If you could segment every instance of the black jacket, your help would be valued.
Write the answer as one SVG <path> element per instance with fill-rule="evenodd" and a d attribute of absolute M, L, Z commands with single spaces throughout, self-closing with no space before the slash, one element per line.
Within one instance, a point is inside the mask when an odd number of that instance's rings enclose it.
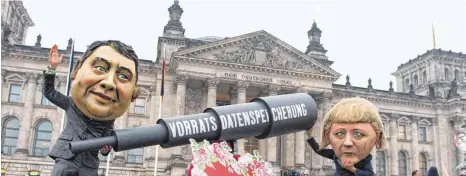
<path fill-rule="evenodd" d="M 42 91 L 43 95 L 51 102 L 66 111 L 66 126 L 49 152 L 49 156 L 53 159 L 59 158 L 67 160 L 75 160 L 74 155 L 81 155 L 82 163 L 86 166 L 97 169 L 99 165 L 98 150 L 87 151 L 75 154 L 69 149 L 69 142 L 83 140 L 98 138 L 111 135 L 113 128 L 114 120 L 110 121 L 96 121 L 87 117 L 78 109 L 69 96 L 65 96 L 54 88 L 55 74 L 48 74 L 44 72 L 44 81 Z M 109 153 L 101 153 L 105 156 Z"/>
<path fill-rule="evenodd" d="M 371 161 L 373 156 L 369 154 L 366 158 L 362 160 L 355 164 L 356 172 L 357 173 L 352 173 L 352 172 L 342 167 L 340 163 L 333 150 L 331 149 L 327 149 L 317 150 L 319 149 L 319 145 L 315 140 L 314 138 L 309 138 L 307 141 L 308 143 L 317 154 L 326 158 L 331 159 L 333 160 L 336 166 L 336 171 L 333 176 L 373 176 L 374 174 Z"/>

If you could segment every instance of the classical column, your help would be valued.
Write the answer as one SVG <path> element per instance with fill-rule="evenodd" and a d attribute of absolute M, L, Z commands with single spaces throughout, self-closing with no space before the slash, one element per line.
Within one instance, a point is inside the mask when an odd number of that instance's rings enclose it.
<path fill-rule="evenodd" d="M 236 89 L 232 89 L 228 92 L 230 96 L 230 104 L 232 104 L 232 105 L 237 103 L 237 98 L 238 96 L 237 91 Z"/>
<path fill-rule="evenodd" d="M 189 77 L 188 75 L 177 75 L 176 80 L 177 89 L 176 92 L 176 115 L 184 115 L 185 111 L 186 86 L 188 81 Z"/>
<path fill-rule="evenodd" d="M 26 73 L 27 81 L 26 86 L 27 84 L 26 91 L 21 92 L 25 92 L 24 107 L 24 115 L 21 124 L 18 140 L 18 146 L 15 152 L 18 156 L 19 157 L 26 157 L 29 153 L 28 154 L 29 143 L 29 139 L 31 132 L 31 127 L 33 116 L 33 112 L 34 108 L 33 108 L 35 97 L 36 90 L 37 86 L 38 74 L 36 73 Z"/>
<path fill-rule="evenodd" d="M 126 111 L 123 115 L 115 120 L 115 125 L 116 129 L 123 129 L 127 128 L 128 115 L 128 111 Z M 115 152 L 115 154 L 112 163 L 113 163 L 119 166 L 123 166 L 126 162 L 126 158 L 125 156 L 127 152 L 125 151 L 121 151 L 119 152 Z"/>
<path fill-rule="evenodd" d="M 392 114 L 390 120 L 389 118 L 390 134 L 390 147 L 389 145 L 390 153 L 390 175 L 393 176 L 397 176 L 398 174 L 398 147 L 397 143 L 398 137 L 398 130 L 397 121 L 398 115 L 396 114 Z"/>
<path fill-rule="evenodd" d="M 249 87 L 249 83 L 244 81 L 238 81 L 236 86 L 237 94 L 237 104 L 244 103 L 246 102 L 246 98 L 247 88 Z M 244 154 L 245 143 L 244 139 L 239 139 L 238 141 L 237 139 L 238 147 L 238 152 L 240 155 Z"/>
<path fill-rule="evenodd" d="M 455 167 L 461 163 L 465 160 L 464 153 L 464 152 L 457 147 L 456 146 L 456 145 L 454 146 L 456 150 L 456 164 L 454 164 Z M 454 117 L 456 118 L 452 118 L 453 124 L 454 124 L 454 128 L 453 131 L 457 129 L 460 129 L 464 122 L 462 118 L 460 117 Z"/>
<path fill-rule="evenodd" d="M 447 135 L 449 128 L 449 126 L 448 119 L 443 117 L 438 119 L 438 143 L 441 150 L 439 152 L 441 153 L 439 153 L 441 157 L 439 158 L 440 162 L 438 165 L 439 171 L 445 170 L 441 167 L 447 168 L 451 168 L 450 162 L 451 160 L 451 156 L 448 149 L 452 146 L 449 142 L 448 144 L 448 138 L 451 138 L 452 136 Z M 446 172 L 450 173 L 451 172 L 450 170 L 446 170 Z M 441 173 L 443 172 L 438 172 Z"/>
<path fill-rule="evenodd" d="M 411 124 L 411 164 L 411 170 L 419 170 L 419 149 L 418 140 L 419 142 L 418 127 L 419 117 L 415 116 L 413 116 Z"/>
<path fill-rule="evenodd" d="M 177 87 L 176 92 L 176 115 L 179 116 L 184 115 L 185 113 L 185 105 L 186 91 L 186 87 L 189 76 L 184 74 L 178 74 L 176 78 L 176 83 Z M 175 147 L 171 148 L 173 152 L 172 151 L 172 156 L 181 156 L 181 147 L 179 146 L 177 147 Z"/>
<path fill-rule="evenodd" d="M 438 131 L 439 133 L 438 126 L 438 121 L 436 117 L 435 116 L 432 120 L 433 134 L 433 140 L 432 138 L 434 145 L 434 161 L 435 161 L 434 165 L 439 165 L 440 163 L 440 149 L 438 139 Z"/>
<path fill-rule="evenodd" d="M 247 88 L 249 87 L 249 83 L 244 81 L 238 81 L 236 86 L 237 92 L 237 104 L 244 103 L 246 103 L 246 96 Z"/>
<path fill-rule="evenodd" d="M 306 144 L 305 131 L 301 131 L 294 134 L 295 136 L 295 164 L 297 168 L 299 167 L 304 168 L 305 160 L 305 146 Z M 304 88 L 301 88 L 297 89 L 298 94 L 299 93 L 308 93 L 309 91 L 309 90 Z"/>
<path fill-rule="evenodd" d="M 279 136 L 275 137 L 267 138 L 267 162 L 268 160 L 271 164 L 275 165 L 277 161 L 277 147 L 280 148 L 279 144 L 277 144 L 277 139 L 281 137 L 282 136 Z M 271 96 L 277 95 L 279 90 L 281 88 L 275 85 L 270 85 L 268 88 L 268 95 Z"/>
<path fill-rule="evenodd" d="M 216 106 L 216 102 L 217 98 L 216 99 L 217 91 L 217 87 L 220 81 L 218 79 L 214 78 L 210 78 L 206 81 L 208 89 L 207 95 L 208 93 L 207 103 L 207 107 L 214 107 Z"/>

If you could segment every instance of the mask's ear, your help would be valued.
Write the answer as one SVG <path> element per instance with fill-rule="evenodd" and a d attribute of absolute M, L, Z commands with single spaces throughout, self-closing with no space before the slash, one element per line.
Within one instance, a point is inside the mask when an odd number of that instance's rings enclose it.
<path fill-rule="evenodd" d="M 323 134 L 326 135 L 322 138 L 324 138 L 325 146 L 329 145 L 330 143 L 330 132 L 328 131 Z"/>
<path fill-rule="evenodd" d="M 136 90 L 135 88 L 133 93 L 131 102 L 134 102 L 135 98 L 136 100 L 142 92 L 141 88 L 136 88 Z"/>
<path fill-rule="evenodd" d="M 381 132 L 377 134 L 376 141 L 375 146 L 376 144 L 376 149 L 382 149 L 384 144 L 383 143 L 384 139 L 384 135 L 383 132 Z"/>
<path fill-rule="evenodd" d="M 73 70 L 70 75 L 72 81 L 73 79 L 74 81 L 74 79 L 76 76 L 78 70 L 81 66 L 80 65 L 80 60 L 78 60 L 76 64 L 73 69 Z"/>
<path fill-rule="evenodd" d="M 319 149 L 320 150 L 324 148 L 330 144 L 329 131 L 324 130 L 322 134 L 321 143 Z"/>

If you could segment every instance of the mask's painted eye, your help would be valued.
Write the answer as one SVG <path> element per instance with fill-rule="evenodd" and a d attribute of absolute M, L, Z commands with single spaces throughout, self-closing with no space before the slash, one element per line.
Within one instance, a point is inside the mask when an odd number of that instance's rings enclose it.
<path fill-rule="evenodd" d="M 337 136 L 340 137 L 344 137 L 345 136 L 345 132 L 344 132 L 338 131 L 340 132 L 333 133 Z"/>
<path fill-rule="evenodd" d="M 125 74 L 120 74 L 119 73 L 118 78 L 124 80 L 128 80 L 129 79 L 127 75 Z"/>
<path fill-rule="evenodd" d="M 101 72 L 106 72 L 106 69 L 104 67 L 100 66 L 98 66 L 94 67 L 94 68 Z"/>
<path fill-rule="evenodd" d="M 354 132 L 353 135 L 354 137 L 359 138 L 363 137 L 364 135 L 362 133 L 358 132 Z"/>

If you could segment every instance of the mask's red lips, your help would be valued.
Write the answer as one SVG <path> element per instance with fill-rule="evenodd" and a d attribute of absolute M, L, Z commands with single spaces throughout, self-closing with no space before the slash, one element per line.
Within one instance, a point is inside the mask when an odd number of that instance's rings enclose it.
<path fill-rule="evenodd" d="M 100 97 L 103 99 L 113 102 L 115 102 L 117 101 L 108 96 L 102 93 L 98 92 L 90 91 L 91 93 Z"/>
<path fill-rule="evenodd" d="M 345 152 L 342 154 L 349 155 L 356 155 L 356 153 L 352 152 Z"/>

